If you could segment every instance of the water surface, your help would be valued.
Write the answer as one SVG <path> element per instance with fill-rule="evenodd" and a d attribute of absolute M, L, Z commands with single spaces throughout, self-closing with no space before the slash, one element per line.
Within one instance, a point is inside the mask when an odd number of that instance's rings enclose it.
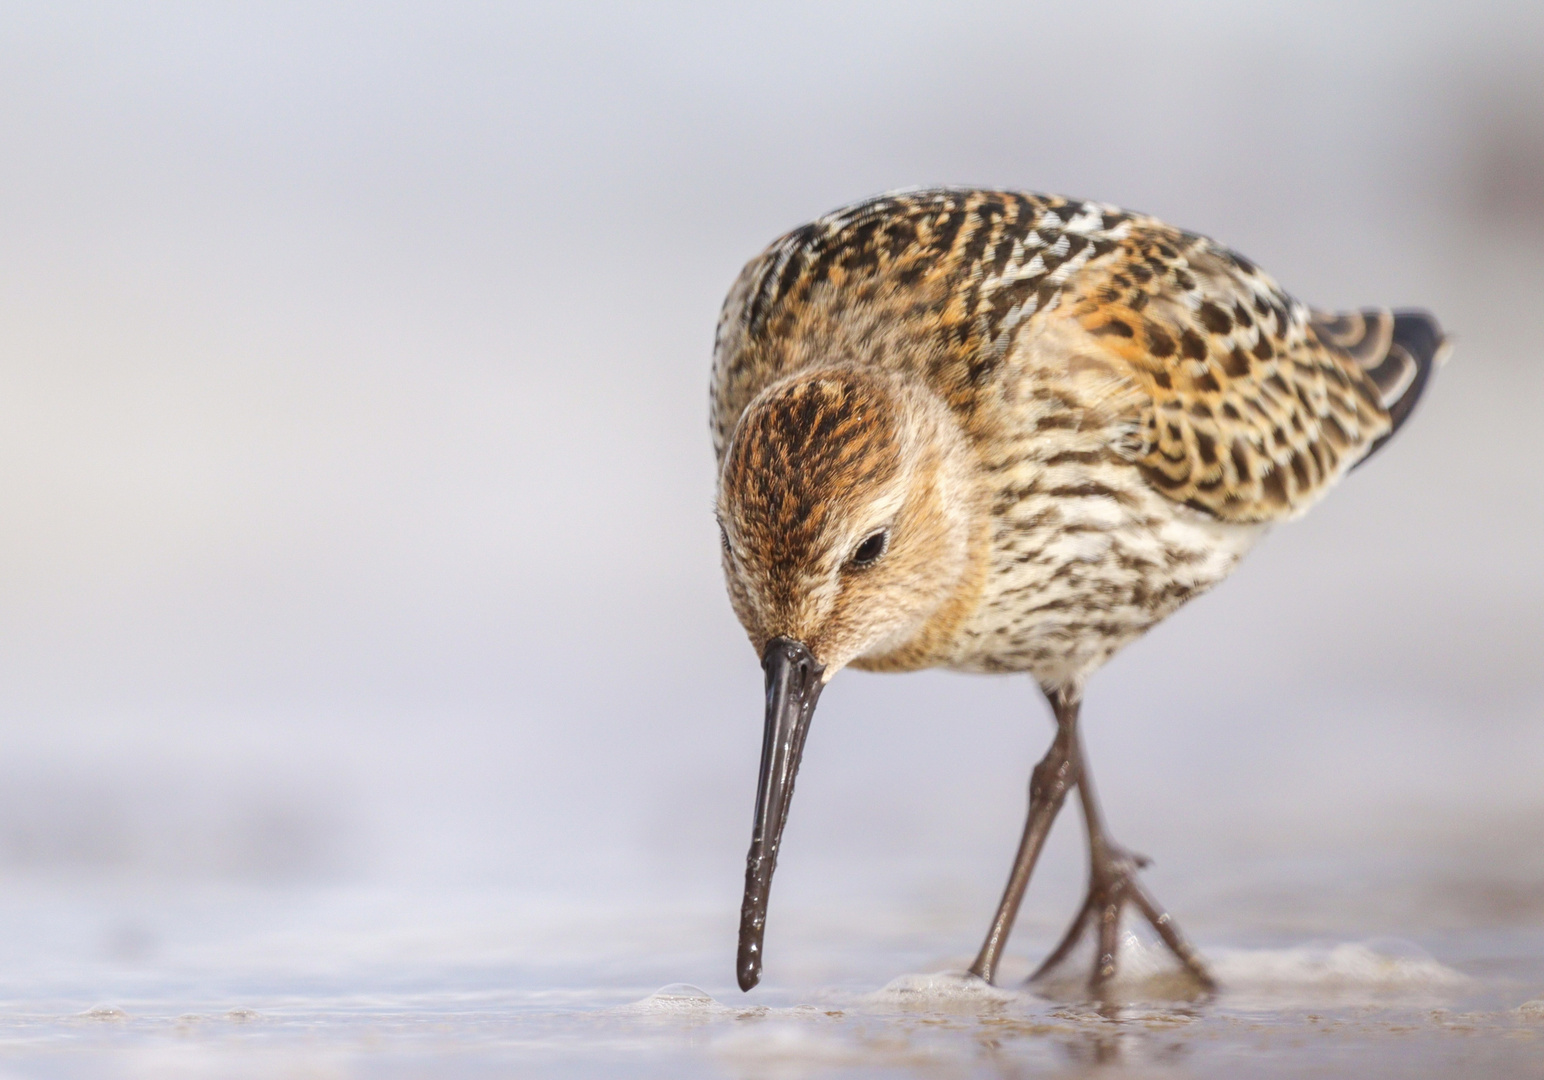
<path fill-rule="evenodd" d="M 958 974 L 970 960 L 960 919 L 936 909 L 802 907 L 798 895 L 773 912 L 766 985 L 745 996 L 731 985 L 735 911 L 714 903 L 644 896 L 633 903 L 496 888 L 394 888 L 98 887 L 54 882 L 17 885 L 0 905 L 0 1080 L 24 1077 L 762 1077 L 1279 1076 L 1544 1076 L 1544 929 L 1455 927 L 1404 938 L 1239 933 L 1199 905 L 1192 926 L 1225 988 L 1213 999 L 1197 999 L 1166 972 L 1162 956 L 1129 939 L 1119 1005 L 1084 1002 L 1074 974 L 1059 986 L 1025 990 L 1019 981 L 1054 935 L 1032 912 L 1016 940 L 999 989 Z M 1305 890 L 1303 907 L 1323 903 Z"/>

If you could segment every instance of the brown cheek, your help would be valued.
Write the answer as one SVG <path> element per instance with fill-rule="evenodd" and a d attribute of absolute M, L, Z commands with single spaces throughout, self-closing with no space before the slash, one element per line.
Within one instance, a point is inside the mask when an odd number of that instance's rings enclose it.
<path fill-rule="evenodd" d="M 888 568 L 889 574 L 890 591 L 897 599 L 898 603 L 908 609 L 908 616 L 917 606 L 926 606 L 933 598 L 924 594 L 932 580 L 930 565 L 919 555 L 908 558 L 902 557 Z"/>
<path fill-rule="evenodd" d="M 825 653 L 840 651 L 854 642 L 862 612 L 869 610 L 877 595 L 881 591 L 876 568 L 868 570 L 846 570 L 840 599 L 820 636 L 822 647 Z"/>
<path fill-rule="evenodd" d="M 726 565 L 726 575 L 731 606 L 742 626 L 754 639 L 759 633 L 755 611 L 748 592 L 732 571 Z"/>

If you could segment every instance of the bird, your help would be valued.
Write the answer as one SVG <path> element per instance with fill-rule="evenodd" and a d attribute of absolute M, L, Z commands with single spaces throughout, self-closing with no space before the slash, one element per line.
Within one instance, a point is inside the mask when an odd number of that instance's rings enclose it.
<path fill-rule="evenodd" d="M 1030 776 L 1028 817 L 1001 902 L 969 973 L 991 983 L 1045 839 L 1068 794 L 1077 791 L 1089 849 L 1087 895 L 1066 933 L 1031 979 L 1055 969 L 1089 933 L 1097 946 L 1086 986 L 1101 997 L 1116 976 L 1121 920 L 1129 908 L 1146 921 L 1204 993 L 1217 987 L 1207 964 L 1138 877 L 1145 860 L 1112 839 L 1096 795 L 1078 723 L 1087 679 L 1120 649 L 1227 576 L 1272 524 L 1298 517 L 1405 424 L 1449 347 L 1439 321 L 1423 310 L 1318 311 L 1293 298 L 1252 261 L 1209 238 L 1112 205 L 1053 195 L 972 187 L 894 191 L 838 209 L 783 235 L 745 266 L 724 300 L 714 337 L 709 421 L 718 470 L 715 505 L 728 598 L 764 668 L 764 731 L 737 953 L 737 983 L 747 992 L 760 981 L 769 892 L 804 744 L 822 688 L 842 668 L 894 673 L 936 667 L 968 672 L 1029 674 L 1051 705 L 1055 737 Z"/>

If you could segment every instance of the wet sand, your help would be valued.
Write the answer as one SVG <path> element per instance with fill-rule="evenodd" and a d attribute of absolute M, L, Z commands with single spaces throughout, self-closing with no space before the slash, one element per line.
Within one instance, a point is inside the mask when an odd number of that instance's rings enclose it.
<path fill-rule="evenodd" d="M 1165 968 L 1162 955 L 1129 937 L 1117 1005 L 1083 1002 L 1077 976 L 1029 990 L 1016 982 L 1053 936 L 1034 924 L 1017 941 L 1000 989 L 958 974 L 970 956 L 945 951 L 963 939 L 955 918 L 801 907 L 796 898 L 780 909 L 766 986 L 744 996 L 731 985 L 733 911 L 646 897 L 636 906 L 499 889 L 134 889 L 53 882 L 16 887 L 0 905 L 0 1080 L 22 1077 L 780 1077 L 1261 1076 L 1544 1076 L 1544 930 L 1526 926 L 1450 928 L 1402 939 L 1288 935 L 1228 943 L 1203 909 L 1196 935 L 1225 989 L 1202 999 Z"/>

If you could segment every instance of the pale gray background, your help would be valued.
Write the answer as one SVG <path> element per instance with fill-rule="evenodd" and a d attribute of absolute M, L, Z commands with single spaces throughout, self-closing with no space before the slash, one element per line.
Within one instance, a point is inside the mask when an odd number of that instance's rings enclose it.
<path fill-rule="evenodd" d="M 1440 313 L 1458 348 L 1405 433 L 1301 522 L 1278 529 L 1225 586 L 1119 657 L 1094 683 L 1087 712 L 1092 755 L 1117 836 L 1160 857 L 1153 881 L 1168 899 L 1268 894 L 1274 866 L 1328 858 L 1348 904 L 1361 868 L 1398 879 L 1414 920 L 1537 918 L 1544 879 L 1544 721 L 1541 418 L 1544 414 L 1544 9 L 1537 5 L 1292 3 L 1264 4 L 144 5 L 4 4 L 0 27 L 0 889 L 33 881 L 476 884 L 604 898 L 696 896 L 734 922 L 760 742 L 760 672 L 721 593 L 704 404 L 713 319 L 740 265 L 779 233 L 835 206 L 887 188 L 945 181 L 1066 192 L 1148 211 L 1247 252 L 1310 304 L 1416 304 Z M 1027 774 L 1050 730 L 1026 679 L 850 674 L 832 684 L 816 721 L 784 850 L 779 900 L 816 907 L 880 897 L 935 905 L 963 949 L 983 930 L 1020 827 Z M 1068 896 L 1030 900 L 1048 921 L 1064 916 L 1077 872 L 1076 829 L 1061 829 L 1048 872 Z"/>

